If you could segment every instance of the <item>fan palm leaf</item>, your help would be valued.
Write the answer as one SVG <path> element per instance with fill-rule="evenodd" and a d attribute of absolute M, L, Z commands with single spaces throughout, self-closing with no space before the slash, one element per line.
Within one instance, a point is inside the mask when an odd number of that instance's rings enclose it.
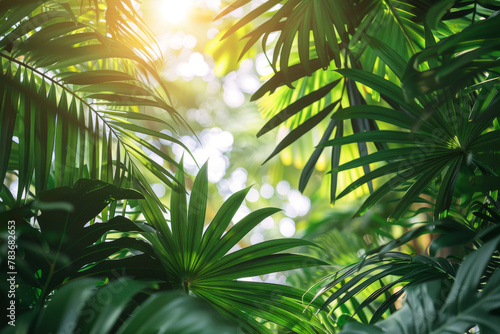
<path fill-rule="evenodd" d="M 364 183 L 386 175 L 395 176 L 370 195 L 356 214 L 361 214 L 388 193 L 408 181 L 411 185 L 406 191 L 390 218 L 396 220 L 402 217 L 405 212 L 418 198 L 422 192 L 441 176 L 435 206 L 434 217 L 447 212 L 451 204 L 456 181 L 461 170 L 467 166 L 474 166 L 482 176 L 496 176 L 494 164 L 482 160 L 485 156 L 497 153 L 498 131 L 491 125 L 498 116 L 498 94 L 494 84 L 496 76 L 494 68 L 497 63 L 488 61 L 487 69 L 492 72 L 488 81 L 483 81 L 480 85 L 471 86 L 471 80 L 485 70 L 467 62 L 471 59 L 459 56 L 445 61 L 438 67 L 434 67 L 429 71 L 449 70 L 461 66 L 471 66 L 472 70 L 455 72 L 460 76 L 466 75 L 469 81 L 461 81 L 458 88 L 456 78 L 433 89 L 432 82 L 409 83 L 403 92 L 397 85 L 374 74 L 352 69 L 338 70 L 349 78 L 379 92 L 393 109 L 381 106 L 355 106 L 341 110 L 333 115 L 334 119 L 370 118 L 377 121 L 395 125 L 406 131 L 373 131 L 331 140 L 321 145 L 343 145 L 356 142 L 384 142 L 398 144 L 387 151 L 374 153 L 347 163 L 332 171 L 335 172 L 387 160 L 388 164 L 363 176 L 354 182 L 337 196 L 342 197 Z M 417 54 L 416 59 L 425 54 L 432 54 L 438 46 L 450 53 L 464 52 L 464 57 L 471 52 L 489 58 L 495 57 L 495 52 L 491 50 L 488 43 L 497 43 L 494 32 L 488 33 L 491 22 L 499 21 L 496 16 L 479 23 Z M 401 68 L 402 64 L 394 51 L 380 44 L 379 54 L 387 65 L 392 69 Z M 409 73 L 414 73 L 413 63 L 408 63 L 402 82 L 411 82 Z M 415 87 L 430 87 L 425 96 L 422 91 L 416 92 Z M 419 99 L 409 99 L 409 94 L 419 94 Z M 424 80 L 438 80 L 432 74 Z M 432 96 L 428 93 L 439 88 L 438 92 Z M 488 44 L 483 48 L 477 48 L 478 44 Z M 458 97 L 454 96 L 458 89 Z"/>
<path fill-rule="evenodd" d="M 306 142 L 316 141 L 319 145 L 305 164 L 302 156 L 308 154 L 299 146 L 300 156 L 294 158 L 296 164 L 304 167 L 300 180 L 300 190 L 304 190 L 324 149 L 324 142 L 336 133 L 336 137 L 347 135 L 345 129 L 351 126 L 354 133 L 379 130 L 377 124 L 370 118 L 345 121 L 328 119 L 327 115 L 319 116 L 332 102 L 339 101 L 339 110 L 354 106 L 380 101 L 380 92 L 375 89 L 359 91 L 356 85 L 336 81 L 338 76 L 321 70 L 332 70 L 347 67 L 368 71 L 397 84 L 401 81 L 408 61 L 420 66 L 425 71 L 420 74 L 409 68 L 404 80 L 410 90 L 412 86 L 429 87 L 421 81 L 433 77 L 428 65 L 424 60 L 424 53 L 416 58 L 415 54 L 434 42 L 431 29 L 441 38 L 448 37 L 466 27 L 469 23 L 490 16 L 497 8 L 496 4 L 484 3 L 473 5 L 466 1 L 442 1 L 437 4 L 429 1 L 380 1 L 336 2 L 304 0 L 281 2 L 268 1 L 251 11 L 226 32 L 227 37 L 245 26 L 258 25 L 255 29 L 247 35 L 248 41 L 243 53 L 261 38 L 264 51 L 273 47 L 273 56 L 269 61 L 275 73 L 253 96 L 253 100 L 261 99 L 259 103 L 264 116 L 270 119 L 257 135 L 262 135 L 279 126 L 292 128 L 292 132 L 279 143 L 268 159 L 273 157 L 304 136 L 312 137 L 312 131 L 317 138 L 319 130 L 321 140 L 308 138 Z M 358 153 L 343 146 L 336 146 L 331 155 L 331 167 L 334 171 L 338 166 L 341 152 L 349 160 L 366 155 L 370 149 L 363 142 L 358 142 Z M 244 5 L 250 1 L 236 1 L 220 13 L 219 18 Z M 331 201 L 335 201 L 337 193 L 337 176 L 333 173 L 330 187 Z M 392 50 L 393 62 L 399 66 L 389 66 L 385 61 L 387 54 L 386 49 Z M 270 35 L 278 33 L 278 38 L 267 46 Z M 379 151 L 387 146 L 383 143 L 376 143 L 375 147 Z M 362 173 L 370 173 L 370 167 L 364 164 Z M 469 64 L 469 68 L 478 64 L 480 60 Z M 493 65 L 481 62 L 482 68 Z M 373 191 L 371 183 L 368 183 L 369 191 Z"/>
<path fill-rule="evenodd" d="M 186 199 L 186 192 L 183 186 L 175 187 L 171 199 L 171 217 L 170 224 L 166 223 L 158 208 L 143 202 L 143 211 L 149 223 L 154 226 L 155 231 L 142 233 L 152 245 L 155 251 L 152 255 L 157 259 L 165 273 L 165 280 L 178 289 L 192 293 L 206 300 L 228 318 L 239 323 L 249 332 L 268 333 L 270 329 L 256 319 L 264 319 L 279 326 L 303 333 L 325 332 L 324 325 L 309 311 L 303 313 L 302 296 L 304 292 L 299 289 L 283 285 L 241 281 L 241 279 L 292 269 L 323 265 L 325 262 L 306 256 L 282 252 L 292 248 L 303 246 L 315 246 L 310 242 L 299 239 L 284 239 L 270 240 L 231 252 L 232 248 L 252 229 L 267 217 L 280 210 L 275 208 L 264 208 L 251 213 L 229 228 L 234 215 L 243 201 L 249 189 L 242 190 L 229 197 L 219 210 L 209 225 L 204 228 L 207 199 L 207 164 L 201 168 L 194 182 L 189 202 Z M 184 174 L 180 168 L 175 176 L 180 184 L 184 185 Z"/>
<path fill-rule="evenodd" d="M 488 277 L 483 277 L 498 245 L 500 237 L 496 237 L 467 256 L 457 272 L 451 289 L 447 289 L 445 284 L 440 281 L 431 282 L 413 287 L 408 290 L 408 296 L 402 309 L 375 325 L 363 325 L 356 323 L 348 324 L 341 333 L 349 334 L 358 333 L 392 333 L 396 332 L 407 333 L 452 333 L 461 334 L 478 325 L 480 332 L 493 333 L 497 331 L 497 324 L 500 319 L 496 313 L 499 307 L 500 288 L 498 284 L 500 277 L 500 271 L 498 270 Z M 440 296 L 444 293 L 448 295 L 444 299 Z"/>

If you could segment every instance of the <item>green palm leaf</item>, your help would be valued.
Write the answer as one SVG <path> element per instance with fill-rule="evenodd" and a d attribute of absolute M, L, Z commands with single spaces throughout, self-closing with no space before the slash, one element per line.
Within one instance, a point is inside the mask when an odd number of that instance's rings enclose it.
<path fill-rule="evenodd" d="M 169 122 L 147 114 L 146 109 L 167 112 L 176 124 L 184 122 L 171 104 L 166 87 L 159 74 L 160 65 L 155 54 L 145 49 L 153 37 L 127 1 L 111 1 L 99 3 L 99 9 L 76 2 L 59 7 L 55 2 L 49 1 L 28 6 L 6 3 L 0 12 L 3 18 L 0 28 L 3 38 L 0 42 L 0 54 L 2 69 L 0 80 L 2 120 L 0 144 L 7 149 L 0 162 L 0 176 L 4 178 L 7 172 L 19 171 L 19 189 L 17 200 L 30 197 L 33 190 L 38 194 L 49 186 L 49 177 L 55 180 L 54 186 L 70 185 L 80 177 L 89 177 L 121 185 L 134 185 L 159 204 L 159 200 L 138 170 L 145 168 L 169 187 L 175 179 L 166 165 L 179 166 L 167 153 L 153 146 L 135 134 L 164 139 L 187 149 L 179 140 L 160 131 L 164 129 L 175 130 Z M 103 18 L 107 19 L 108 31 L 95 23 Z M 156 155 L 158 159 L 153 159 L 141 150 L 142 145 Z M 25 15 L 12 15 L 18 12 Z M 130 29 L 134 25 L 139 29 Z"/>
<path fill-rule="evenodd" d="M 310 242 L 299 239 L 283 239 L 266 241 L 228 254 L 233 247 L 252 229 L 264 219 L 280 209 L 268 208 L 255 211 L 230 227 L 232 219 L 245 197 L 249 189 L 245 189 L 234 194 L 228 198 L 202 234 L 207 196 L 207 168 L 205 163 L 195 180 L 189 203 L 187 203 L 185 189 L 180 186 L 174 188 L 171 201 L 171 219 L 169 228 L 164 220 L 158 220 L 161 216 L 158 208 L 148 206 L 144 211 L 146 218 L 158 232 L 143 232 L 144 237 L 152 244 L 155 251 L 151 254 L 159 261 L 165 273 L 165 280 L 177 288 L 204 298 L 229 319 L 240 322 L 245 329 L 251 332 L 268 333 L 269 329 L 255 320 L 261 318 L 288 329 L 313 334 L 313 328 L 320 332 L 324 331 L 322 323 L 309 311 L 302 314 L 303 308 L 301 301 L 303 291 L 280 285 L 243 282 L 242 278 L 262 275 L 274 272 L 326 264 L 321 261 L 310 257 L 282 252 L 300 246 L 315 246 Z M 180 169 L 176 175 L 179 184 L 183 184 L 184 176 Z M 268 295 L 272 289 L 273 296 Z"/>
<path fill-rule="evenodd" d="M 494 145 L 498 140 L 497 132 L 488 130 L 496 116 L 497 105 L 499 101 L 495 90 L 486 86 L 480 91 L 486 98 L 475 105 L 470 105 L 462 99 L 452 100 L 455 105 L 434 103 L 432 112 L 422 109 L 417 101 L 406 102 L 401 90 L 395 85 L 375 75 L 357 70 L 340 70 L 345 75 L 381 93 L 383 97 L 395 107 L 393 110 L 383 107 L 366 105 L 347 108 L 339 111 L 332 116 L 337 120 L 353 119 L 366 117 L 410 130 L 410 132 L 402 131 L 374 131 L 358 133 L 324 142 L 321 146 L 338 146 L 358 142 L 384 142 L 393 144 L 388 151 L 377 152 L 351 161 L 332 170 L 334 173 L 386 160 L 387 164 L 359 178 L 338 195 L 337 198 L 343 197 L 358 187 L 377 178 L 392 175 L 392 179 L 382 185 L 368 197 L 356 214 L 361 214 L 380 200 L 391 191 L 408 182 L 410 186 L 406 191 L 391 215 L 390 219 L 399 220 L 406 211 L 433 182 L 440 179 L 434 213 L 436 218 L 446 213 L 452 204 L 452 195 L 459 172 L 464 165 L 471 164 L 482 165 L 473 157 L 495 152 Z M 480 172 L 488 175 L 495 172 L 482 168 Z M 385 53 L 391 52 L 386 48 Z"/>
<path fill-rule="evenodd" d="M 417 255 L 413 256 L 397 252 L 389 252 L 382 254 L 377 254 L 367 258 L 358 264 L 350 266 L 324 279 L 327 283 L 318 282 L 313 288 L 323 287 L 316 293 L 315 298 L 336 287 L 321 308 L 325 308 L 336 300 L 335 310 L 364 290 L 372 287 L 388 276 L 398 277 L 377 289 L 359 305 L 355 312 L 361 311 L 380 297 L 385 296 L 389 290 L 398 285 L 404 290 L 430 280 L 439 278 L 446 279 L 453 279 L 457 269 L 445 258 L 433 258 Z M 371 322 L 377 321 L 389 308 L 395 300 L 390 293 L 387 301 L 379 305 L 373 315 Z"/>
<path fill-rule="evenodd" d="M 496 270 L 490 277 L 484 277 L 485 270 L 498 246 L 500 238 L 496 237 L 467 256 L 456 274 L 454 282 L 449 291 L 440 280 L 408 288 L 408 295 L 404 306 L 394 314 L 373 326 L 363 325 L 356 323 L 348 324 L 341 333 L 392 333 L 396 332 L 407 333 L 452 333 L 461 334 L 478 325 L 480 332 L 491 333 L 497 332 L 497 324 L 500 319 L 495 312 L 499 306 L 500 288 L 498 284 L 500 279 L 500 271 Z M 440 296 L 448 291 L 446 299 Z M 479 291 L 478 286 L 482 286 Z"/>
<path fill-rule="evenodd" d="M 479 254 L 485 249 L 498 248 L 498 243 L 500 230 L 498 224 L 499 218 L 498 209 L 492 204 L 482 206 L 473 215 L 477 217 L 471 225 L 469 221 L 461 222 L 448 217 L 440 221 L 429 222 L 411 230 L 385 244 L 368 251 L 359 263 L 347 266 L 336 273 L 326 277 L 312 288 L 321 288 L 315 296 L 324 295 L 331 291 L 323 307 L 337 301 L 335 308 L 341 307 L 355 296 L 369 289 L 374 290 L 354 311 L 359 312 L 370 305 L 377 305 L 377 309 L 373 313 L 370 323 L 376 323 L 404 292 L 420 288 L 426 282 L 436 278 L 450 282 L 458 282 L 459 273 L 464 273 L 463 269 L 459 269 L 460 265 L 459 250 L 453 261 L 439 257 L 435 257 L 436 251 L 450 247 L 454 247 L 470 253 L 470 245 L 474 245 L 477 250 L 470 254 L 462 265 L 478 261 L 474 254 Z M 427 233 L 433 233 L 437 236 L 430 245 L 429 250 L 431 257 L 419 255 L 411 255 L 391 251 L 409 243 Z M 496 256 L 486 256 L 481 259 L 483 267 L 488 265 L 486 270 L 482 269 L 475 272 L 476 278 L 484 272 L 484 277 L 490 277 L 499 265 Z M 375 303 L 378 297 L 386 296 L 382 303 Z M 394 286 L 400 286 L 402 290 L 390 292 Z M 479 285 L 475 284 L 467 285 L 472 289 L 476 289 Z M 388 283 L 382 283 L 389 277 L 395 277 Z M 377 282 L 381 282 L 381 287 L 376 289 Z M 395 314 L 387 319 L 398 318 Z M 475 261 L 468 262 L 473 257 Z"/>
<path fill-rule="evenodd" d="M 445 39 L 421 52 L 414 55 L 410 60 L 403 77 L 403 81 L 405 92 L 410 98 L 445 88 L 449 88 L 454 92 L 471 84 L 471 80 L 486 73 L 491 72 L 495 78 L 499 75 L 497 69 L 499 65 L 498 56 L 500 33 L 494 27 L 498 26 L 500 19 L 498 15 L 482 20 L 458 33 Z M 418 70 L 422 64 L 437 59 L 443 59 L 442 65 L 423 71 Z M 493 79 L 490 74 L 489 79 Z"/>
<path fill-rule="evenodd" d="M 16 327 L 8 326 L 1 333 L 31 333 L 35 332 L 56 333 L 68 331 L 80 330 L 86 333 L 199 333 L 237 333 L 237 327 L 223 318 L 205 302 L 199 298 L 171 291 L 163 292 L 150 291 L 154 284 L 146 282 L 139 282 L 126 278 L 122 278 L 96 289 L 97 279 L 82 279 L 69 283 L 56 292 L 54 296 L 46 304 L 42 311 L 38 313 L 31 312 L 20 317 L 16 321 Z"/>

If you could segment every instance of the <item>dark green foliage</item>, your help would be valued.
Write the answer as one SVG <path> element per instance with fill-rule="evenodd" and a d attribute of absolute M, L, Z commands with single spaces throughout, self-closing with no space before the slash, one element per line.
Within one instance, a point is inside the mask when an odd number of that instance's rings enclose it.
<path fill-rule="evenodd" d="M 471 265 L 477 261 L 477 255 L 472 255 L 492 251 L 490 247 L 496 248 L 496 252 L 482 258 L 489 264 L 478 272 L 482 283 L 498 271 L 499 263 L 497 253 L 500 250 L 498 240 L 500 234 L 498 209 L 496 203 L 473 205 L 474 210 L 470 216 L 470 220 L 460 221 L 448 217 L 440 221 L 428 222 L 385 244 L 368 251 L 362 260 L 358 263 L 344 268 L 340 271 L 328 277 L 314 287 L 321 287 L 316 296 L 324 295 L 327 291 L 332 290 L 323 307 L 336 302 L 335 308 L 340 307 L 362 291 L 366 289 L 376 290 L 353 310 L 356 314 L 371 305 L 377 306 L 369 322 L 376 323 L 382 317 L 405 292 L 417 290 L 423 293 L 421 286 L 427 282 L 438 279 L 447 287 L 457 281 L 460 270 L 464 271 L 470 269 L 460 269 L 464 264 L 459 263 L 464 254 L 469 254 L 465 261 Z M 430 256 L 400 253 L 392 250 L 407 244 L 426 233 L 435 233 L 435 238 L 429 245 Z M 447 258 L 436 257 L 437 252 L 445 249 L 453 249 L 453 254 Z M 445 297 L 449 290 L 444 289 L 442 293 Z M 477 284 L 468 288 L 473 290 L 477 288 Z M 466 261 L 471 256 L 476 260 Z M 417 294 L 415 298 L 423 298 Z M 415 320 L 419 321 L 417 314 Z"/>
<path fill-rule="evenodd" d="M 7 327 L 2 333 L 64 333 L 81 331 L 83 333 L 182 333 L 191 334 L 206 333 L 238 333 L 238 328 L 225 320 L 207 304 L 200 299 L 176 292 L 149 292 L 141 302 L 135 298 L 141 295 L 141 291 L 153 285 L 122 278 L 107 285 L 96 288 L 97 281 L 92 279 L 82 279 L 69 283 L 62 288 L 53 296 L 39 315 L 28 313 L 18 319 L 16 327 Z"/>
<path fill-rule="evenodd" d="M 125 264 L 130 265 L 130 259 L 118 260 L 109 260 L 110 256 L 119 253 L 126 254 L 130 251 L 148 252 L 152 247 L 143 241 L 128 237 L 119 238 L 114 240 L 106 240 L 111 232 L 128 233 L 142 231 L 137 225 L 123 216 L 116 216 L 105 222 L 96 222 L 96 217 L 113 201 L 128 199 L 139 199 L 143 197 L 138 191 L 127 189 L 121 189 L 97 180 L 80 179 L 72 188 L 64 187 L 42 192 L 36 201 L 15 211 L 6 212 L 1 215 L 3 236 L 7 235 L 7 221 L 14 221 L 17 245 L 15 262 L 18 274 L 15 279 L 19 285 L 17 289 L 17 307 L 18 315 L 32 308 L 40 309 L 48 296 L 65 282 L 77 277 L 90 275 L 88 269 L 97 264 L 113 263 L 116 269 L 99 272 L 99 276 L 113 278 L 133 274 L 134 268 L 127 268 Z M 139 254 L 135 261 L 141 264 L 141 269 L 154 272 L 153 267 L 147 267 L 153 263 L 152 258 Z M 2 261 L 2 272 L 8 272 L 7 261 Z M 2 254 L 2 258 L 7 258 L 6 254 Z M 6 290 L 2 293 L 7 294 Z"/>
<path fill-rule="evenodd" d="M 345 329 L 340 333 L 344 334 L 365 333 L 369 334 L 390 333 L 418 334 L 423 333 L 437 334 L 446 333 L 462 334 L 477 325 L 481 333 L 497 333 L 499 320 L 498 311 L 500 307 L 500 270 L 496 270 L 485 278 L 483 275 L 488 273 L 490 261 L 496 258 L 495 252 L 498 248 L 500 238 L 498 236 L 468 255 L 461 265 L 454 278 L 453 283 L 449 289 L 440 280 L 417 285 L 408 289 L 405 304 L 399 311 L 373 326 L 354 323 L 346 325 Z"/>

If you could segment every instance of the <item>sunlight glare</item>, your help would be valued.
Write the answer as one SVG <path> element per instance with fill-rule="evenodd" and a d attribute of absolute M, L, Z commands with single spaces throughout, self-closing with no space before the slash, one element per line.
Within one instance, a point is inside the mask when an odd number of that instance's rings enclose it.
<path fill-rule="evenodd" d="M 176 24 L 180 23 L 186 19 L 188 15 L 189 11 L 192 6 L 192 1 L 186 0 L 178 1 L 180 0 L 161 0 L 161 7 L 160 11 L 165 20 L 172 24 Z"/>

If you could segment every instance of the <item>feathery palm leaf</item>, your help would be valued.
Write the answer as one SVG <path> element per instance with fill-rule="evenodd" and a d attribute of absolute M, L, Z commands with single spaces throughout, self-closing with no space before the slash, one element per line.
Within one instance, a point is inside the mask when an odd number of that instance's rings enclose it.
<path fill-rule="evenodd" d="M 7 172 L 19 171 L 18 201 L 29 196 L 31 184 L 37 194 L 47 188 L 51 172 L 55 181 L 53 186 L 70 185 L 77 179 L 83 177 L 95 178 L 118 185 L 133 185 L 144 190 L 145 194 L 159 201 L 141 172 L 146 169 L 168 186 L 172 185 L 173 176 L 161 161 L 178 166 L 168 154 L 141 138 L 147 136 L 163 139 L 185 147 L 181 142 L 171 136 L 150 128 L 152 123 L 156 129 L 174 129 L 168 122 L 149 115 L 144 111 L 151 108 L 166 111 L 177 123 L 182 120 L 170 103 L 166 87 L 158 73 L 157 56 L 149 50 L 153 42 L 148 40 L 147 31 L 129 1 L 107 1 L 88 8 L 78 2 L 60 4 L 54 1 L 25 4 L 3 3 L 0 9 L 1 25 L 0 55 L 2 67 L 0 96 L 2 127 L 0 145 L 6 149 L 0 160 L 0 177 L 4 177 Z M 153 158 L 143 151 L 151 151 L 157 158 Z M 103 17 L 107 19 L 106 26 L 101 22 Z"/>

